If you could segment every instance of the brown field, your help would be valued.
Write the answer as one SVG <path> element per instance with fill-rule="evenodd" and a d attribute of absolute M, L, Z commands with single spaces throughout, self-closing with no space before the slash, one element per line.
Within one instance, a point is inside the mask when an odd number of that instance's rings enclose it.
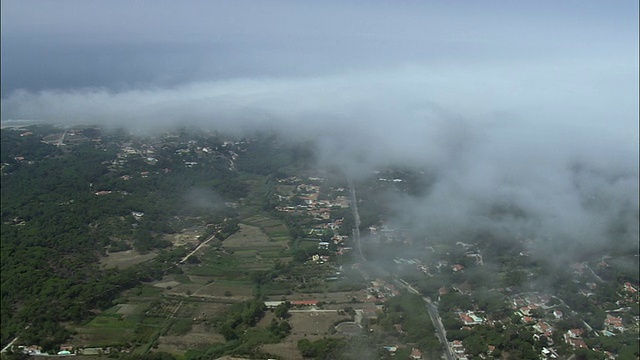
<path fill-rule="evenodd" d="M 161 336 L 158 341 L 158 351 L 163 351 L 178 355 L 183 355 L 187 350 L 192 349 L 207 348 L 210 344 L 218 342 L 226 342 L 223 336 L 206 330 L 203 324 L 194 324 L 190 332 L 182 336 Z"/>
<path fill-rule="evenodd" d="M 155 287 L 168 289 L 166 288 L 172 288 L 181 285 L 179 282 L 175 281 L 166 281 L 164 282 L 159 282 L 152 285 Z"/>
<path fill-rule="evenodd" d="M 311 341 L 315 341 L 324 337 L 341 337 L 339 336 L 330 335 L 329 331 L 335 322 L 351 318 L 347 315 L 341 315 L 336 312 L 318 312 L 310 311 L 308 312 L 302 312 L 290 313 L 290 317 L 286 320 L 292 325 L 292 330 L 290 335 L 277 344 L 266 344 L 261 346 L 261 350 L 281 357 L 284 359 L 298 359 L 302 358 L 300 353 L 297 348 L 298 341 L 305 338 Z M 270 321 L 273 314 L 269 313 L 260 322 Z"/>
<path fill-rule="evenodd" d="M 243 224 L 239 224 L 240 229 L 235 233 L 224 240 L 224 248 L 232 250 L 241 249 L 250 249 L 264 247 L 266 246 L 275 250 L 287 247 L 287 243 L 271 242 L 269 238 L 259 227 Z"/>
<path fill-rule="evenodd" d="M 290 259 L 289 254 L 285 251 L 288 247 L 287 241 L 274 241 L 258 227 L 244 224 L 240 224 L 240 230 L 232 235 L 223 242 L 224 249 L 233 253 L 233 257 L 239 260 L 242 264 L 242 268 L 249 271 L 258 270 L 267 270 L 273 267 L 274 261 L 277 259 L 283 260 Z"/>
<path fill-rule="evenodd" d="M 233 297 L 239 296 L 248 298 L 253 296 L 253 289 L 252 285 L 237 284 L 229 283 L 223 283 L 214 282 L 200 288 L 197 292 L 194 292 L 194 295 L 224 296 L 227 291 L 231 293 Z"/>
<path fill-rule="evenodd" d="M 137 314 L 139 311 L 139 305 L 137 304 L 119 304 L 118 307 L 119 307 L 116 313 L 122 315 L 130 315 Z"/>
<path fill-rule="evenodd" d="M 174 234 L 168 234 L 164 235 L 164 238 L 172 242 L 174 247 L 175 246 L 196 245 L 200 243 L 198 237 L 204 233 L 205 229 L 204 227 L 196 227 L 192 228 L 183 229 L 180 233 Z"/>
<path fill-rule="evenodd" d="M 157 255 L 157 252 L 151 252 L 144 254 L 140 254 L 134 250 L 128 250 L 119 252 L 110 253 L 105 257 L 101 258 L 100 262 L 100 266 L 105 269 L 109 269 L 117 267 L 121 269 L 127 268 L 145 261 L 149 260 L 153 258 Z"/>

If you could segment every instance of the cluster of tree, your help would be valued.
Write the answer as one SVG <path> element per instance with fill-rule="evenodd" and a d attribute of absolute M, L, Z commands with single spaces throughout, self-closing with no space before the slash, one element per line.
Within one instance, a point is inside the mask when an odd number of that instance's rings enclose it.
<path fill-rule="evenodd" d="M 163 252 L 151 263 L 122 270 L 103 271 L 97 266 L 99 258 L 108 251 L 119 251 L 134 248 L 140 252 L 168 248 L 171 244 L 161 235 L 174 232 L 182 227 L 178 219 L 190 217 L 208 220 L 214 214 L 221 214 L 231 219 L 222 224 L 221 237 L 225 237 L 237 230 L 237 214 L 228 217 L 226 206 L 210 206 L 213 200 L 189 197 L 194 190 L 224 195 L 214 199 L 218 205 L 225 201 L 233 201 L 247 194 L 248 186 L 235 171 L 230 170 L 228 160 L 211 155 L 198 160 L 200 166 L 186 167 L 175 150 L 188 140 L 179 137 L 156 148 L 157 165 L 152 165 L 136 155 L 129 157 L 116 168 L 111 165 L 120 149 L 116 142 L 132 142 L 138 145 L 147 140 L 135 139 L 123 132 L 102 135 L 102 143 L 86 141 L 63 147 L 58 147 L 41 142 L 42 137 L 61 130 L 50 128 L 33 129 L 34 135 L 20 137 L 19 132 L 3 130 L 1 134 L 3 173 L 2 177 L 1 242 L 1 269 L 2 273 L 0 342 L 5 344 L 18 334 L 30 342 L 45 345 L 63 342 L 70 334 L 59 323 L 84 320 L 92 309 L 110 306 L 110 302 L 121 290 L 161 276 L 184 251 L 176 250 Z M 219 146 L 220 141 L 210 138 L 208 145 Z M 133 218 L 132 211 L 144 212 L 144 216 Z M 99 191 L 111 191 L 102 196 L 95 195 Z M 253 157 L 255 152 L 248 152 L 242 156 Z M 144 172 L 150 173 L 145 178 L 139 175 Z M 128 180 L 121 179 L 125 175 L 132 175 Z"/>
<path fill-rule="evenodd" d="M 339 358 L 339 356 L 347 346 L 348 344 L 345 339 L 329 338 L 324 338 L 312 342 L 307 339 L 302 339 L 298 341 L 297 346 L 304 358 L 325 359 L 332 359 Z"/>
<path fill-rule="evenodd" d="M 218 321 L 217 327 L 219 332 L 224 336 L 227 341 L 240 339 L 244 331 L 248 328 L 253 326 L 264 316 L 264 312 L 266 308 L 263 302 L 259 300 L 254 300 L 236 304 L 234 304 L 225 317 L 225 318 Z"/>
<path fill-rule="evenodd" d="M 394 326 L 400 324 L 403 330 L 402 336 L 404 341 L 414 343 L 421 349 L 442 349 L 435 334 L 435 329 L 426 308 L 424 301 L 421 296 L 404 292 L 401 295 L 390 298 L 385 304 L 385 312 L 379 315 L 378 322 L 386 331 L 395 332 L 396 330 Z"/>
<path fill-rule="evenodd" d="M 236 165 L 239 170 L 262 175 L 269 175 L 281 173 L 287 169 L 305 169 L 310 167 L 315 161 L 315 150 L 314 145 L 310 142 L 294 142 L 288 143 L 279 138 L 275 133 L 258 134 L 256 138 L 246 144 L 246 153 L 252 156 L 239 156 L 236 161 Z"/>
<path fill-rule="evenodd" d="M 253 300 L 235 304 L 221 317 L 216 321 L 215 326 L 216 330 L 225 337 L 226 342 L 213 344 L 204 351 L 192 352 L 187 354 L 185 358 L 191 360 L 197 360 L 212 359 L 227 355 L 250 356 L 263 358 L 268 356 L 260 352 L 259 345 L 269 343 L 276 343 L 290 334 L 292 327 L 287 321 L 281 321 L 273 319 L 267 327 L 263 328 L 255 326 L 263 316 L 266 309 L 263 302 L 258 300 Z"/>

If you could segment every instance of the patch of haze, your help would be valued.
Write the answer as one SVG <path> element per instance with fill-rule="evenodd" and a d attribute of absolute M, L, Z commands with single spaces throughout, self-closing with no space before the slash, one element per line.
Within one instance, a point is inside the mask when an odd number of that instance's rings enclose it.
<path fill-rule="evenodd" d="M 422 231 L 449 238 L 470 230 L 542 238 L 579 247 L 606 247 L 614 241 L 638 243 L 638 90 L 636 69 L 625 65 L 610 67 L 596 58 L 590 63 L 532 62 L 506 65 L 501 63 L 479 64 L 475 67 L 407 65 L 374 72 L 366 70 L 327 77 L 240 80 L 196 83 L 171 89 L 153 89 L 116 92 L 100 89 L 69 91 L 15 92 L 2 101 L 2 119 L 43 119 L 65 123 L 98 123 L 152 131 L 188 124 L 238 133 L 266 129 L 277 131 L 293 141 L 312 139 L 318 143 L 320 166 L 338 166 L 352 178 L 369 176 L 373 170 L 391 164 L 415 166 L 433 171 L 437 180 L 423 197 L 397 197 L 392 202 L 401 221 Z M 515 209 L 516 216 L 509 212 L 494 212 L 497 208 Z"/>
<path fill-rule="evenodd" d="M 209 189 L 199 188 L 190 188 L 185 194 L 184 198 L 185 204 L 185 208 L 190 209 L 213 211 L 219 210 L 224 208 L 225 206 L 223 199 L 219 195 L 213 191 Z"/>

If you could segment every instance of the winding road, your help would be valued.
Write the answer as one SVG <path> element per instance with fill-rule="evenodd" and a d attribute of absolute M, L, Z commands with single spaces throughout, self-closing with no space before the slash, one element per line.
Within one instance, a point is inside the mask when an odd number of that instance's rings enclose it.
<path fill-rule="evenodd" d="M 188 259 L 204 246 L 208 243 L 215 238 L 215 236 L 221 231 L 218 231 L 212 235 L 206 240 L 200 244 L 192 251 L 176 264 L 181 264 L 188 260 Z"/>
<path fill-rule="evenodd" d="M 422 296 L 422 294 L 405 281 L 396 277 L 380 269 L 376 269 L 380 272 L 384 272 L 384 275 L 393 277 L 397 285 L 404 288 L 408 291 L 414 294 L 420 295 L 425 302 L 425 305 L 433 324 L 436 329 L 436 334 L 443 346 L 445 351 L 444 356 L 445 354 L 447 360 L 454 360 L 456 359 L 446 337 L 446 331 L 439 315 L 437 307 L 429 297 Z M 362 249 L 362 242 L 359 229 L 360 225 L 360 219 L 357 207 L 357 201 L 355 187 L 352 181 L 348 178 L 348 183 L 350 191 L 351 202 L 354 218 L 353 240 L 356 253 L 360 261 L 365 263 L 366 259 L 363 254 Z"/>

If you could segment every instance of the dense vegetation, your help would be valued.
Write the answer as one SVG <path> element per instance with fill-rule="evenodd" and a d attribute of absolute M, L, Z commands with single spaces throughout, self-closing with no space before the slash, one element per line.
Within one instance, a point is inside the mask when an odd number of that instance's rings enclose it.
<path fill-rule="evenodd" d="M 223 203 L 237 201 L 248 194 L 249 186 L 243 174 L 266 174 L 285 166 L 311 160 L 310 152 L 295 147 L 278 145 L 278 139 L 269 135 L 257 135 L 253 141 L 242 141 L 227 146 L 216 133 L 179 131 L 178 135 L 137 138 L 121 130 L 109 133 L 93 128 L 75 130 L 74 138 L 67 134 L 66 145 L 60 147 L 41 141 L 65 130 L 47 126 L 34 126 L 29 135 L 22 135 L 25 130 L 1 130 L 2 189 L 1 266 L 2 274 L 0 339 L 3 346 L 18 334 L 25 342 L 44 345 L 45 350 L 54 348 L 71 335 L 60 323 L 85 320 L 93 311 L 111 306 L 112 301 L 122 290 L 162 276 L 186 250 L 163 250 L 151 261 L 123 270 L 103 270 L 98 264 L 101 257 L 110 252 L 134 249 L 141 253 L 171 248 L 171 243 L 162 236 L 193 224 L 210 225 L 210 234 L 217 232 L 218 239 L 223 239 L 238 229 L 237 212 Z M 239 171 L 233 168 L 232 152 L 243 152 L 236 160 Z M 277 156 L 268 156 L 276 149 L 282 149 Z M 122 154 L 129 147 L 133 154 Z"/>

